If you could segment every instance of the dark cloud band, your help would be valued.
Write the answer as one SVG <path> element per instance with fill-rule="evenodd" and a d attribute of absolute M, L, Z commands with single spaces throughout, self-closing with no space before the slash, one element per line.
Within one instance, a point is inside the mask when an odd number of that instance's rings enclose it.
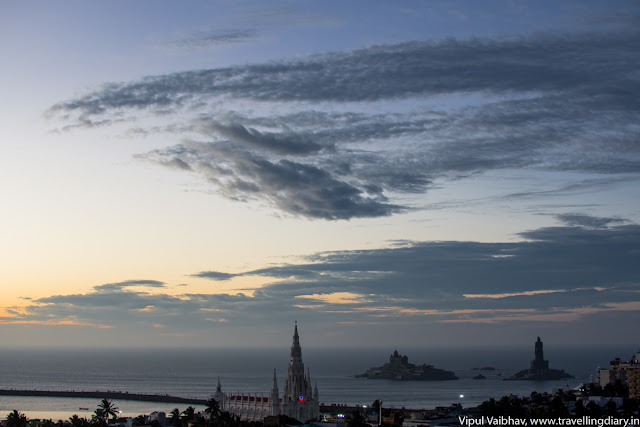
<path fill-rule="evenodd" d="M 436 315 L 440 321 L 454 322 L 474 320 L 500 323 L 519 315 L 538 316 L 536 321 L 561 314 L 565 321 L 593 313 L 613 310 L 617 307 L 626 312 L 640 303 L 640 269 L 638 261 L 640 226 L 632 224 L 601 227 L 610 219 L 574 214 L 584 226 L 547 227 L 522 233 L 523 241 L 506 243 L 452 242 L 408 242 L 377 250 L 328 252 L 311 255 L 306 263 L 271 267 L 229 274 L 209 270 L 192 276 L 222 281 L 233 277 L 258 276 L 273 279 L 265 286 L 251 290 L 253 294 L 187 294 L 176 296 L 133 289 L 130 286 L 162 284 L 156 281 L 132 281 L 96 286 L 91 293 L 53 296 L 33 300 L 24 313 L 15 313 L 20 321 L 40 321 L 73 318 L 87 324 L 125 325 L 129 322 L 172 325 L 175 330 L 210 328 L 212 315 L 248 325 L 274 316 L 291 317 L 305 309 L 305 316 L 316 316 L 319 322 L 338 319 L 362 323 L 378 316 L 399 317 Z"/>

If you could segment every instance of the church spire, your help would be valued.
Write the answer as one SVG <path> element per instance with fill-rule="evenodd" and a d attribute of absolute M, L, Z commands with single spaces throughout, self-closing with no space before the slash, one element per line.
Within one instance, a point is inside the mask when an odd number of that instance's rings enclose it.
<path fill-rule="evenodd" d="M 276 373 L 276 370 L 274 367 L 273 382 L 271 390 L 272 396 L 274 393 L 277 397 L 279 393 Z"/>
<path fill-rule="evenodd" d="M 318 402 L 314 398 L 314 392 L 311 383 L 310 371 L 305 369 L 302 359 L 299 333 L 296 320 L 295 323 L 291 351 L 291 356 L 285 381 L 282 402 L 282 413 L 294 418 L 301 420 L 315 419 L 318 415 Z"/>
<path fill-rule="evenodd" d="M 270 395 L 271 403 L 271 415 L 279 415 L 280 411 L 280 403 L 278 386 L 277 382 L 276 369 L 274 368 L 273 382 Z"/>
<path fill-rule="evenodd" d="M 291 361 L 298 360 L 301 362 L 301 346 L 300 346 L 298 330 L 297 326 L 297 322 L 296 320 L 294 330 L 293 341 L 291 349 Z"/>

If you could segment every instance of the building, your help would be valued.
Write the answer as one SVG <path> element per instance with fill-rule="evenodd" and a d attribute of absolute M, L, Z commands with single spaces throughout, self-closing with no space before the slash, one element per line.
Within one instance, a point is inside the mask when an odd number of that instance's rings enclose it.
<path fill-rule="evenodd" d="M 219 403 L 220 410 L 232 413 L 244 420 L 256 421 L 272 414 L 272 403 L 270 397 L 264 395 L 264 393 L 238 393 L 232 394 L 223 393 L 219 377 L 216 392 L 212 397 Z"/>
<path fill-rule="evenodd" d="M 549 368 L 549 363 L 546 359 L 544 361 L 543 344 L 539 336 L 535 343 L 534 356 L 534 360 L 530 360 L 530 371 L 537 375 L 544 375 L 548 372 Z"/>
<path fill-rule="evenodd" d="M 230 394 L 224 393 L 219 379 L 215 393 L 212 397 L 218 402 L 222 411 L 230 412 L 246 420 L 262 420 L 268 416 L 285 415 L 303 422 L 319 418 L 319 396 L 317 385 L 312 389 L 309 369 L 305 372 L 297 325 L 296 321 L 287 373 L 284 383 L 284 391 L 280 397 L 276 372 L 274 368 L 273 383 L 269 393 L 242 393 Z"/>
<path fill-rule="evenodd" d="M 608 384 L 615 384 L 617 380 L 629 387 L 629 398 L 636 398 L 640 397 L 640 350 L 632 358 L 632 359 L 626 362 L 622 362 L 620 358 L 616 358 L 610 362 L 610 366 L 609 369 L 598 369 L 599 386 L 604 387 Z"/>
<path fill-rule="evenodd" d="M 305 375 L 297 326 L 296 322 L 291 350 L 287 376 L 285 380 L 283 394 L 280 407 L 280 414 L 286 415 L 304 422 L 305 421 L 318 418 L 319 414 L 319 396 L 317 386 L 312 390 L 309 369 Z M 277 382 L 274 370 L 274 384 L 272 388 L 273 397 L 277 396 Z"/>
<path fill-rule="evenodd" d="M 544 359 L 543 344 L 539 336 L 534 345 L 534 359 L 530 361 L 530 368 L 519 371 L 514 375 L 503 380 L 533 380 L 537 381 L 566 379 L 575 377 L 561 370 L 553 369 L 549 368 L 549 361 Z"/>

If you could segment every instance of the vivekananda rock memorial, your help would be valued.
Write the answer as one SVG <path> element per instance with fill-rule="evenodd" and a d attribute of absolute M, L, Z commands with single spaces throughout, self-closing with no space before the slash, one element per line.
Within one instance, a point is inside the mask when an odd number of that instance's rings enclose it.
<path fill-rule="evenodd" d="M 389 359 L 389 362 L 380 367 L 375 367 L 368 369 L 365 373 L 354 376 L 357 378 L 378 379 L 384 379 L 400 381 L 429 381 L 456 380 L 458 379 L 453 372 L 433 367 L 433 365 L 416 365 L 408 362 L 408 356 L 399 354 L 396 349 Z"/>

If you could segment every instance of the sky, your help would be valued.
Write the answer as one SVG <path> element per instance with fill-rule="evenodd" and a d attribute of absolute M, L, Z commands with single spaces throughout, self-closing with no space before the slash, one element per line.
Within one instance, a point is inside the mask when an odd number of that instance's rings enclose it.
<path fill-rule="evenodd" d="M 5 346 L 123 347 L 288 347 L 294 321 L 298 322 L 303 347 L 409 347 L 531 346 L 538 335 L 549 345 L 636 345 L 640 306 L 640 4 L 636 1 L 222 1 L 174 2 L 149 0 L 100 2 L 27 0 L 0 2 L 0 118 L 2 216 L 0 223 L 0 338 Z"/>

